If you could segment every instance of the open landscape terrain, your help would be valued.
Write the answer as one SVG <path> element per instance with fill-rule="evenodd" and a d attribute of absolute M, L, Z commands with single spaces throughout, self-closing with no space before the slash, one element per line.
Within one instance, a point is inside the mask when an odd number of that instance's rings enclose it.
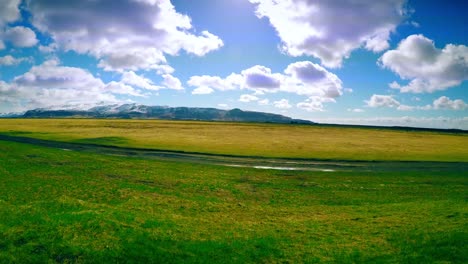
<path fill-rule="evenodd" d="M 467 233 L 468 135 L 464 133 L 453 133 L 346 127 L 237 123 L 139 120 L 45 119 L 1 119 L 0 128 L 0 263 L 28 263 L 47 262 L 70 263 L 134 262 L 195 263 L 305 263 L 328 262 L 353 263 L 464 263 L 468 261 Z"/>
<path fill-rule="evenodd" d="M 137 0 L 0 0 L 0 264 L 59 263 L 358 263 L 468 263 L 468 1 L 390 0 L 233 0 L 229 1 Z"/>

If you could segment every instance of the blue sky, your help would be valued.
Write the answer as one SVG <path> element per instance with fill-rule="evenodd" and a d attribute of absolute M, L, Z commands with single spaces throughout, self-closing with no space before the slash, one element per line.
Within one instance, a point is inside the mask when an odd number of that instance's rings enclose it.
<path fill-rule="evenodd" d="M 195 1 L 177 0 L 125 0 L 65 1 L 37 0 L 31 1 L 5 0 L 0 5 L 0 113 L 19 112 L 35 108 L 69 108 L 84 109 L 103 104 L 134 103 L 153 105 L 235 108 L 278 113 L 293 117 L 328 123 L 414 126 L 468 129 L 468 62 L 467 5 L 460 1 L 384 0 L 380 1 L 270 0 Z"/>

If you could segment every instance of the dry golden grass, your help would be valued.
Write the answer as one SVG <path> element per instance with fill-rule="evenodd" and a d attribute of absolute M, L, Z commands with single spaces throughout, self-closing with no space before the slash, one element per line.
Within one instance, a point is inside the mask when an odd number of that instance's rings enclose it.
<path fill-rule="evenodd" d="M 209 153 L 254 156 L 328 159 L 375 160 L 454 161 L 468 161 L 468 135 L 430 132 L 420 132 L 379 129 L 343 127 L 287 125 L 247 123 L 201 122 L 189 121 L 133 120 L 59 119 L 1 119 L 0 124 L 0 133 L 9 132 L 30 132 L 23 136 L 64 141 L 75 141 L 107 145 Z"/>

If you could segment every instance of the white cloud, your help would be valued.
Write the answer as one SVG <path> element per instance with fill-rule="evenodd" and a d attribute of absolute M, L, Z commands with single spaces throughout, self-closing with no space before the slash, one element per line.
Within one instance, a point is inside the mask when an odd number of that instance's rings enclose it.
<path fill-rule="evenodd" d="M 375 94 L 371 96 L 371 98 L 367 101 L 365 101 L 368 107 L 389 107 L 391 108 L 398 107 L 401 105 L 398 101 L 393 98 L 393 96 L 387 95 L 377 95 Z"/>
<path fill-rule="evenodd" d="M 16 58 L 10 55 L 7 55 L 3 57 L 0 57 L 0 65 L 7 66 L 12 66 L 17 65 L 23 62 L 31 62 L 32 60 L 32 58 L 31 57 L 25 58 L 26 57 Z"/>
<path fill-rule="evenodd" d="M 464 101 L 460 99 L 452 100 L 445 96 L 443 96 L 433 101 L 433 108 L 436 109 L 459 110 L 463 110 L 468 109 L 468 105 Z"/>
<path fill-rule="evenodd" d="M 390 83 L 389 86 L 390 88 L 395 89 L 399 89 L 401 86 L 395 81 L 394 81 Z"/>
<path fill-rule="evenodd" d="M 363 109 L 357 108 L 348 108 L 347 111 L 349 112 L 360 113 L 365 112 Z"/>
<path fill-rule="evenodd" d="M 162 85 L 170 89 L 179 90 L 184 90 L 184 88 L 182 86 L 181 81 L 177 78 L 169 74 L 164 74 L 163 76 L 162 74 L 163 80 Z"/>
<path fill-rule="evenodd" d="M 397 49 L 385 52 L 379 60 L 379 63 L 382 67 L 387 68 L 396 73 L 403 79 L 410 80 L 409 85 L 401 85 L 396 82 L 390 84 L 391 88 L 400 90 L 401 92 L 424 93 L 431 93 L 436 91 L 445 90 L 451 87 L 460 85 L 463 81 L 468 80 L 468 47 L 464 45 L 458 45 L 448 44 L 442 49 L 436 48 L 433 41 L 421 35 L 411 35 L 400 42 Z"/>
<path fill-rule="evenodd" d="M 229 107 L 229 105 L 227 104 L 221 103 L 217 105 L 219 107 L 224 109 L 228 109 Z"/>
<path fill-rule="evenodd" d="M 46 46 L 40 45 L 39 46 L 38 48 L 40 52 L 47 53 L 52 53 L 56 51 L 57 51 L 58 47 L 56 43 L 52 43 Z"/>
<path fill-rule="evenodd" d="M 16 21 L 20 18 L 20 14 L 19 5 L 21 1 L 22 0 L 1 0 L 0 3 L 0 50 L 5 49 L 5 45 L 3 41 L 4 41 L 6 37 L 5 34 L 5 28 L 7 24 Z"/>
<path fill-rule="evenodd" d="M 111 92 L 109 93 L 128 95 L 140 97 L 146 97 L 143 94 L 131 86 L 125 84 L 120 82 L 111 81 L 111 82 L 106 85 L 104 89 L 106 91 Z"/>
<path fill-rule="evenodd" d="M 240 103 L 241 102 L 247 103 L 253 101 L 258 101 L 259 99 L 259 98 L 253 95 L 247 94 L 242 94 L 239 99 Z"/>
<path fill-rule="evenodd" d="M 95 104 L 101 102 L 114 102 L 118 101 L 113 94 L 102 80 L 96 78 L 86 70 L 80 68 L 60 66 L 58 61 L 54 60 L 49 60 L 40 65 L 32 67 L 29 71 L 22 75 L 15 77 L 11 83 L 2 82 L 0 92 L 0 101 L 7 101 L 17 106 L 22 109 L 28 109 L 40 107 L 46 107 L 54 105 L 72 105 Z"/>
<path fill-rule="evenodd" d="M 198 76 L 192 76 L 187 82 L 188 85 L 193 86 L 199 88 L 203 88 L 203 90 L 212 92 L 216 90 L 222 91 L 233 90 L 237 88 L 236 86 L 240 86 L 242 81 L 242 77 L 238 74 L 232 74 L 224 79 L 218 76 L 210 76 L 206 75 Z"/>
<path fill-rule="evenodd" d="M 210 94 L 214 92 L 214 90 L 212 88 L 204 86 L 200 86 L 202 87 L 198 87 L 192 91 L 192 94 L 197 95 L 201 95 Z"/>
<path fill-rule="evenodd" d="M 468 130 L 468 117 L 458 118 L 452 118 L 440 116 L 441 117 L 413 117 L 406 116 L 402 117 L 385 117 L 363 118 L 318 118 L 313 120 L 320 123 L 339 124 L 362 125 L 387 126 L 399 126 L 422 127 L 430 128 L 457 129 L 463 129 Z"/>
<path fill-rule="evenodd" d="M 124 84 L 131 85 L 148 90 L 151 90 L 156 91 L 161 89 L 162 87 L 154 85 L 154 83 L 149 79 L 136 74 L 135 72 L 131 71 L 127 72 L 124 72 L 122 75 L 121 82 Z"/>
<path fill-rule="evenodd" d="M 272 89 L 279 88 L 281 84 L 281 80 L 282 76 L 281 74 L 272 74 L 270 69 L 263 66 L 257 65 L 252 67 L 241 72 L 242 76 L 243 76 L 246 87 L 256 89 Z"/>
<path fill-rule="evenodd" d="M 316 96 L 311 96 L 303 102 L 298 103 L 296 106 L 301 109 L 311 112 L 319 112 L 324 111 L 324 107 L 323 103 L 334 102 L 336 101 L 332 98 L 328 98 Z"/>
<path fill-rule="evenodd" d="M 342 95 L 342 81 L 334 74 L 328 71 L 321 66 L 308 61 L 299 61 L 301 62 L 296 62 L 289 65 L 284 72 L 290 77 L 286 78 L 285 85 L 282 90 L 296 93 L 301 95 L 316 96 L 327 98 L 336 98 Z"/>
<path fill-rule="evenodd" d="M 114 81 L 105 84 L 101 79 L 94 76 L 87 70 L 80 68 L 63 66 L 56 60 L 49 60 L 38 66 L 33 66 L 28 72 L 16 77 L 9 83 L 0 80 L 0 105 L 8 104 L 12 109 L 23 110 L 41 107 L 62 106 L 66 105 L 76 108 L 90 107 L 99 104 L 120 102 L 115 95 L 123 95 L 141 97 L 149 96 L 141 91 L 148 90 L 152 91 L 166 88 L 175 89 L 180 89 L 181 85 L 177 78 L 169 75 L 165 76 L 163 83 L 166 87 L 154 85 L 150 79 L 141 76 L 131 71 L 123 73 L 120 82 Z"/>
<path fill-rule="evenodd" d="M 260 105 L 268 105 L 269 104 L 269 100 L 265 98 L 266 99 L 259 100 L 258 103 Z"/>
<path fill-rule="evenodd" d="M 160 68 L 160 64 L 166 63 L 166 60 L 162 52 L 155 48 L 140 49 L 136 47 L 128 47 L 130 48 L 125 48 L 121 51 L 116 50 L 107 52 L 102 55 L 96 55 L 96 57 L 105 57 L 100 60 L 98 66 L 102 68 L 106 71 L 117 71 L 121 72 L 127 70 L 136 71 L 140 69 L 154 69 L 156 70 Z"/>
<path fill-rule="evenodd" d="M 66 88 L 72 86 L 78 89 L 92 89 L 92 87 L 98 87 L 103 85 L 102 81 L 93 77 L 92 74 L 85 70 L 80 68 L 60 66 L 58 60 L 50 60 L 45 62 L 41 65 L 32 67 L 29 72 L 14 78 L 14 83 L 23 87 L 37 87 L 60 88 Z"/>
<path fill-rule="evenodd" d="M 417 107 L 406 105 L 400 104 L 397 108 L 397 110 L 402 111 L 411 111 L 415 109 L 419 109 Z"/>
<path fill-rule="evenodd" d="M 8 23 L 13 22 L 19 19 L 20 15 L 19 9 L 18 7 L 21 1 L 22 0 L 2 0 L 1 4 L 0 13 L 0 28 L 7 24 Z"/>
<path fill-rule="evenodd" d="M 308 109 L 319 108 L 323 110 L 323 102 L 335 102 L 334 98 L 341 96 L 343 92 L 342 81 L 334 74 L 328 71 L 321 66 L 308 61 L 299 61 L 301 62 L 291 63 L 284 71 L 284 73 L 272 73 L 271 69 L 264 66 L 257 65 L 243 71 L 239 74 L 233 73 L 225 78 L 205 75 L 201 76 L 192 76 L 186 84 L 196 87 L 192 94 L 206 94 L 211 93 L 216 90 L 221 91 L 233 90 L 236 89 L 253 91 L 255 95 L 264 95 L 267 93 L 287 92 L 310 97 L 307 101 L 301 104 L 301 108 Z M 268 104 L 268 102 L 263 101 L 258 104 Z M 314 104 L 316 107 L 306 106 Z"/>
<path fill-rule="evenodd" d="M 278 101 L 274 101 L 273 103 L 274 107 L 282 109 L 288 109 L 292 107 L 289 103 L 290 102 L 286 99 L 282 99 Z"/>
<path fill-rule="evenodd" d="M 169 0 L 148 1 L 136 0 L 115 0 L 111 2 L 104 0 L 85 1 L 79 0 L 58 1 L 50 0 L 36 0 L 27 2 L 27 7 L 32 15 L 32 23 L 40 32 L 48 33 L 61 49 L 74 51 L 81 54 L 90 54 L 100 60 L 99 66 L 106 70 L 127 71 L 136 71 L 142 69 L 151 69 L 160 70 L 160 65 L 166 65 L 165 55 L 176 55 L 182 51 L 198 56 L 202 56 L 209 52 L 220 48 L 223 44 L 222 39 L 204 30 L 199 34 L 195 34 L 189 16 L 178 13 Z"/>
<path fill-rule="evenodd" d="M 167 74 L 172 74 L 175 70 L 174 68 L 168 65 L 155 65 L 151 67 L 155 70 L 156 70 L 156 73 L 160 75 Z"/>
<path fill-rule="evenodd" d="M 404 6 L 405 0 L 356 1 L 352 0 L 338 1 L 316 0 L 249 0 L 256 5 L 256 13 L 259 18 L 266 17 L 277 32 L 283 43 L 283 50 L 293 56 L 309 55 L 318 58 L 328 67 L 340 67 L 343 59 L 349 57 L 352 51 L 363 46 L 367 49 L 376 52 L 383 51 L 389 47 L 388 41 L 390 35 L 404 18 L 405 14 Z"/>
<path fill-rule="evenodd" d="M 395 108 L 400 111 L 425 110 L 438 110 L 442 109 L 451 110 L 463 110 L 468 109 L 468 105 L 464 101 L 460 99 L 452 100 L 446 96 L 442 96 L 439 98 L 434 100 L 432 105 L 418 106 L 414 106 L 406 105 L 402 104 L 396 100 L 392 96 L 386 95 L 377 95 L 373 94 L 369 101 L 365 101 L 368 107 L 384 107 Z"/>
<path fill-rule="evenodd" d="M 19 47 L 31 47 L 37 44 L 38 42 L 36 35 L 30 28 L 28 28 L 21 26 L 15 26 L 17 27 L 9 28 L 7 29 L 4 34 L 4 39 L 7 41 L 11 42 L 14 46 Z"/>

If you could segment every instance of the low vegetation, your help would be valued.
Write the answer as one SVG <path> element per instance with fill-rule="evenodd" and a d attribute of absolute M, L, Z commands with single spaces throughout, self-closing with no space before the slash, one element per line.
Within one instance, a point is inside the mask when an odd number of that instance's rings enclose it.
<path fill-rule="evenodd" d="M 433 161 L 468 161 L 468 133 L 455 134 L 449 133 L 403 131 L 383 129 L 355 128 L 300 125 L 289 125 L 245 123 L 140 120 L 50 119 L 0 119 L 0 133 L 19 134 L 30 137 L 63 141 L 100 144 L 128 147 L 148 148 L 207 153 L 253 156 L 302 158 L 356 160 L 400 160 Z"/>
<path fill-rule="evenodd" d="M 467 191 L 466 162 L 448 163 L 442 167 L 422 161 L 418 167 L 393 165 L 379 170 L 357 167 L 352 170 L 323 172 L 315 171 L 266 170 L 134 157 L 109 155 L 0 140 L 0 263 L 290 263 L 468 263 Z M 0 120 L 0 130 L 12 134 L 58 140 L 151 148 L 164 148 L 252 155 L 260 154 L 308 157 L 322 157 L 330 148 L 318 137 L 330 139 L 335 136 L 334 144 L 374 136 L 373 149 L 361 154 L 362 146 L 357 145 L 353 158 L 364 159 L 385 151 L 380 145 L 387 145 L 389 152 L 399 152 L 389 147 L 409 150 L 399 155 L 407 159 L 466 160 L 466 150 L 456 144 L 467 142 L 464 135 L 352 129 L 339 133 L 339 128 L 217 123 L 105 120 L 23 120 Z M 416 147 L 435 138 L 445 142 L 445 148 L 426 147 L 425 154 Z M 317 148 L 306 144 L 300 150 L 296 141 L 282 142 L 289 134 L 293 139 L 316 142 Z M 334 145 L 340 158 L 352 157 L 350 150 Z M 229 150 L 226 144 L 231 140 L 242 145 Z M 396 145 L 405 138 L 411 143 L 403 146 Z M 268 134 L 257 143 L 252 137 Z M 377 137 L 396 136 L 383 141 Z M 253 145 L 251 150 L 247 146 L 247 142 Z"/>

